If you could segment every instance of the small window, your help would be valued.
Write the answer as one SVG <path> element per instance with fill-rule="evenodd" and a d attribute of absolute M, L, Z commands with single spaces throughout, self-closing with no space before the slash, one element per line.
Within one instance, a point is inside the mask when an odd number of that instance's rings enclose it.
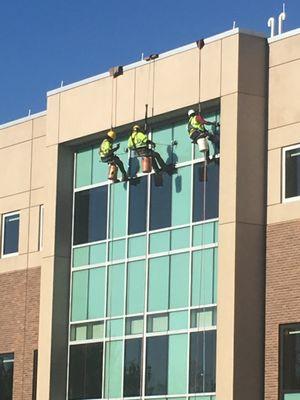
<path fill-rule="evenodd" d="M 0 398 L 6 400 L 12 400 L 13 398 L 13 381 L 14 359 L 14 354 L 10 353 L 12 354 L 0 354 Z"/>
<path fill-rule="evenodd" d="M 18 254 L 19 244 L 19 229 L 20 213 L 11 213 L 3 215 L 2 224 L 2 256 L 14 255 Z"/>
<path fill-rule="evenodd" d="M 300 323 L 297 324 L 283 325 L 280 328 L 280 351 L 281 355 L 280 366 L 280 375 L 281 399 L 287 399 L 291 394 L 291 398 L 300 396 Z"/>
<path fill-rule="evenodd" d="M 284 199 L 288 199 L 300 197 L 300 145 L 284 149 L 284 175 L 283 179 L 284 183 Z"/>

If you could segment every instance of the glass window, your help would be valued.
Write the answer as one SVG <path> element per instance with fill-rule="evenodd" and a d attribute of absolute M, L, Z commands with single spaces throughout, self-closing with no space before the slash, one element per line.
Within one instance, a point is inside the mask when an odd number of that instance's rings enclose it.
<path fill-rule="evenodd" d="M 97 399 L 102 397 L 102 377 L 103 355 L 103 343 L 94 343 L 90 344 L 74 345 L 70 347 L 69 376 L 69 400 Z"/>
<path fill-rule="evenodd" d="M 191 187 L 191 167 L 189 166 L 177 168 L 177 173 L 172 175 L 172 201 L 171 199 L 172 226 L 188 224 L 190 221 Z"/>
<path fill-rule="evenodd" d="M 112 341 L 106 343 L 106 350 L 105 373 L 105 397 L 109 399 L 110 398 L 122 398 L 122 387 L 123 365 L 123 341 Z"/>
<path fill-rule="evenodd" d="M 165 228 L 171 226 L 171 220 L 172 210 L 171 206 L 172 190 L 172 177 L 167 174 L 163 174 L 163 186 L 155 186 L 155 176 L 153 173 L 151 176 L 151 190 L 150 213 L 150 230 L 153 230 Z"/>
<path fill-rule="evenodd" d="M 88 265 L 89 263 L 89 246 L 84 246 L 86 247 L 79 247 L 74 249 L 73 252 L 73 266 L 74 268 Z"/>
<path fill-rule="evenodd" d="M 112 265 L 108 267 L 108 281 L 107 304 L 107 316 L 118 316 L 123 315 L 124 311 L 124 282 L 125 268 L 124 264 L 120 264 L 116 265 Z"/>
<path fill-rule="evenodd" d="M 161 332 L 168 331 L 169 327 L 169 321 L 168 314 L 153 314 L 155 315 L 148 316 L 147 328 L 147 332 Z"/>
<path fill-rule="evenodd" d="M 189 383 L 189 393 L 204 393 L 215 392 L 216 384 L 215 373 L 216 375 L 216 330 L 211 331 L 195 332 L 190 334 L 190 360 Z"/>
<path fill-rule="evenodd" d="M 99 146 L 97 145 L 98 146 L 93 146 L 92 153 L 92 184 L 96 184 L 98 183 L 107 181 L 108 175 L 108 167 L 106 163 L 101 162 L 99 155 Z"/>
<path fill-rule="evenodd" d="M 3 226 L 2 231 L 2 256 L 18 253 L 19 245 L 19 228 L 20 214 L 18 213 L 9 214 L 3 215 L 3 219 L 2 222 Z"/>
<path fill-rule="evenodd" d="M 126 319 L 126 335 L 131 335 L 142 334 L 144 325 L 143 324 L 143 317 L 130 317 Z"/>
<path fill-rule="evenodd" d="M 177 143 L 173 148 L 173 162 L 177 163 L 191 160 L 192 156 L 192 152 L 193 146 L 191 145 L 191 141 L 190 141 L 187 129 L 187 122 L 185 121 L 175 124 L 173 130 L 173 140 L 177 142 Z"/>
<path fill-rule="evenodd" d="M 128 256 L 129 258 L 141 256 L 145 255 L 146 253 L 147 237 L 144 235 L 140 236 L 134 237 L 129 238 L 128 243 Z"/>
<path fill-rule="evenodd" d="M 291 393 L 300 395 L 300 323 L 296 324 L 282 325 L 280 328 L 280 350 L 281 354 L 280 373 L 280 378 L 281 394 L 285 396 L 284 399 L 288 399 L 287 394 Z"/>
<path fill-rule="evenodd" d="M 107 320 L 106 329 L 106 337 L 110 338 L 113 337 L 119 337 L 123 336 L 123 332 L 124 320 L 122 319 L 114 319 L 112 320 Z"/>
<path fill-rule="evenodd" d="M 127 304 L 126 309 L 127 307 L 127 314 L 136 314 L 144 311 L 145 291 L 145 260 L 140 260 L 142 261 L 129 262 L 127 269 Z"/>
<path fill-rule="evenodd" d="M 121 182 L 111 185 L 110 186 L 110 238 L 115 238 L 127 235 L 126 234 L 126 227 L 127 205 L 127 184 Z"/>
<path fill-rule="evenodd" d="M 109 244 L 109 260 L 121 260 L 125 259 L 125 245 L 126 243 L 124 239 L 120 240 L 111 241 Z"/>
<path fill-rule="evenodd" d="M 167 389 L 168 371 L 168 336 L 158 336 L 156 337 L 148 337 L 146 343 L 146 385 L 145 392 L 147 396 L 154 395 L 163 395 L 167 394 L 168 388 Z"/>
<path fill-rule="evenodd" d="M 191 312 L 191 328 L 202 328 L 214 326 L 216 325 L 216 308 L 214 307 L 208 307 L 210 308 L 205 308 L 193 310 Z"/>
<path fill-rule="evenodd" d="M 129 183 L 129 220 L 128 233 L 133 234 L 147 231 L 146 230 L 147 212 L 147 176 L 143 176 L 143 177 L 135 179 Z"/>
<path fill-rule="evenodd" d="M 175 250 L 179 249 L 188 248 L 190 247 L 190 227 L 186 227 L 186 228 L 175 229 L 171 231 L 171 250 Z"/>
<path fill-rule="evenodd" d="M 193 227 L 193 246 L 202 246 L 208 244 L 217 242 L 217 222 L 212 222 L 208 223 L 202 223 Z"/>
<path fill-rule="evenodd" d="M 170 258 L 170 296 L 169 305 L 171 309 L 187 307 L 189 304 L 189 253 L 184 253 L 182 254 L 172 255 Z"/>
<path fill-rule="evenodd" d="M 89 271 L 89 280 L 88 303 L 88 318 L 91 319 L 101 318 L 105 316 L 104 310 L 105 304 L 104 306 L 105 300 L 105 285 L 106 275 L 105 266 L 100 268 L 94 268 Z"/>
<path fill-rule="evenodd" d="M 169 338 L 168 370 L 168 394 L 182 394 L 186 393 L 187 387 L 187 362 L 188 340 L 188 334 L 180 334 L 178 335 L 170 335 Z"/>
<path fill-rule="evenodd" d="M 0 398 L 4 400 L 12 400 L 13 398 L 13 383 L 14 361 L 14 355 L 15 354 L 12 353 L 8 354 L 0 354 Z"/>
<path fill-rule="evenodd" d="M 75 184 L 76 188 L 89 185 L 91 184 L 92 161 L 92 150 L 91 148 L 87 148 L 77 152 L 76 155 L 76 180 Z"/>
<path fill-rule="evenodd" d="M 161 156 L 165 161 L 167 164 L 173 162 L 172 143 L 173 135 L 173 131 L 172 126 L 167 126 L 169 127 L 163 127 L 153 131 L 152 140 L 156 143 L 156 147 L 155 149 Z"/>
<path fill-rule="evenodd" d="M 90 258 L 89 263 L 92 265 L 96 264 L 103 263 L 106 261 L 106 243 L 101 243 L 97 244 L 90 246 Z"/>
<path fill-rule="evenodd" d="M 219 165 L 214 162 L 207 165 L 207 181 L 203 181 L 203 163 L 194 164 L 193 195 L 193 221 L 200 221 L 219 217 L 218 216 L 219 202 Z M 206 193 L 205 200 L 205 216 L 204 213 L 204 188 Z"/>
<path fill-rule="evenodd" d="M 73 272 L 72 291 L 72 308 L 71 317 L 72 321 L 78 321 L 87 319 L 88 299 L 88 277 L 89 273 L 88 269 L 83 271 Z"/>
<path fill-rule="evenodd" d="M 149 265 L 149 279 L 148 286 L 149 284 L 148 293 L 148 311 L 155 311 L 164 310 L 168 309 L 169 303 L 169 256 L 165 257 L 158 257 L 150 260 Z"/>
<path fill-rule="evenodd" d="M 103 240 L 106 239 L 107 225 L 107 186 L 104 186 L 78 192 L 75 195 L 75 206 L 74 229 L 74 245 Z"/>
<path fill-rule="evenodd" d="M 131 339 L 125 340 L 125 348 L 124 371 L 124 397 L 132 397 L 141 395 L 141 382 L 142 360 L 142 339 L 138 338 L 136 339 Z"/>
<path fill-rule="evenodd" d="M 288 150 L 285 151 L 285 198 L 290 198 L 300 196 L 300 145 L 299 147 Z"/>
<path fill-rule="evenodd" d="M 178 311 L 176 312 L 170 312 L 169 315 L 169 330 L 177 330 L 188 329 L 188 311 Z"/>
<path fill-rule="evenodd" d="M 162 231 L 164 232 L 159 232 L 151 234 L 150 237 L 150 252 L 151 254 L 165 252 L 170 250 L 170 231 Z"/>

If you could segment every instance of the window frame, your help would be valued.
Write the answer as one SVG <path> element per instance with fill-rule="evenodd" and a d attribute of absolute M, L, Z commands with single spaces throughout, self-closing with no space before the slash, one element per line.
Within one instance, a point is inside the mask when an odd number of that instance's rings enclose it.
<path fill-rule="evenodd" d="M 300 195 L 286 198 L 286 155 L 287 151 L 293 150 L 299 148 L 299 153 L 300 151 L 300 143 L 297 144 L 285 147 L 282 148 L 282 173 L 281 180 L 282 178 L 281 191 L 281 197 L 282 203 L 288 203 L 298 201 L 300 200 Z"/>
<path fill-rule="evenodd" d="M 20 225 L 21 215 L 19 210 L 16 211 L 2 214 L 1 223 L 2 223 L 1 232 L 1 258 L 7 258 L 19 255 L 19 249 L 20 229 Z M 13 215 L 18 215 L 19 217 L 19 221 L 18 240 L 18 251 L 16 252 L 5 254 L 4 255 L 4 251 L 5 231 L 5 219 L 10 216 L 12 216 Z"/>

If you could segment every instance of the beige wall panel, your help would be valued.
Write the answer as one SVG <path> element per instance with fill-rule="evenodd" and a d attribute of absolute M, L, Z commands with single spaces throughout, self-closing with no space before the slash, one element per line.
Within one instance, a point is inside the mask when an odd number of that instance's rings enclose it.
<path fill-rule="evenodd" d="M 300 218 L 300 202 L 298 199 L 298 201 L 276 204 L 277 205 L 272 205 L 268 207 L 267 216 L 267 223 L 269 224 L 290 221 Z"/>
<path fill-rule="evenodd" d="M 43 188 L 39 188 L 41 189 L 36 189 L 31 191 L 31 200 L 30 198 L 31 204 L 29 205 L 33 206 L 36 206 L 41 205 L 45 203 L 45 189 Z"/>
<path fill-rule="evenodd" d="M 6 273 L 19 270 L 23 270 L 27 268 L 27 254 L 21 254 L 23 255 L 14 256 L 0 259 L 0 273 Z"/>
<path fill-rule="evenodd" d="M 1 174 L 0 197 L 17 193 L 23 192 L 29 190 L 30 180 L 30 170 L 31 148 L 31 140 L 26 142 L 10 147 L 5 148 L 0 151 L 0 168 Z"/>
<path fill-rule="evenodd" d="M 44 221 L 45 227 L 48 227 L 44 231 L 44 257 L 49 257 L 54 255 L 55 250 L 55 231 L 56 209 L 56 200 L 57 196 L 56 192 L 57 184 L 57 158 L 58 146 L 49 146 L 46 153 L 47 155 L 46 167 L 48 172 L 47 177 L 45 183 L 45 198 Z"/>
<path fill-rule="evenodd" d="M 40 312 L 39 325 L 39 363 L 37 383 L 37 399 L 49 400 L 50 384 L 50 372 L 51 350 L 52 320 L 53 286 L 54 264 L 54 256 L 49 258 L 43 258 L 41 270 Z"/>
<path fill-rule="evenodd" d="M 46 169 L 46 164 L 45 160 L 46 154 L 46 137 L 42 137 L 33 140 L 33 144 L 32 173 L 32 178 L 31 187 L 32 189 L 37 188 L 43 187 L 45 183 L 45 177 L 48 172 Z"/>
<path fill-rule="evenodd" d="M 29 192 L 25 192 L 11 196 L 5 197 L 0 198 L 0 214 L 16 211 L 21 210 L 19 209 L 27 208 L 29 205 L 29 196 L 30 192 L 28 191 Z"/>
<path fill-rule="evenodd" d="M 234 320 L 235 294 L 235 259 L 236 223 L 224 224 L 219 225 L 219 251 L 218 282 L 218 304 L 217 325 L 218 329 L 217 348 L 217 360 L 216 383 L 216 388 L 217 392 L 216 397 L 223 400 L 233 400 L 234 366 Z"/>
<path fill-rule="evenodd" d="M 42 256 L 41 252 L 33 252 L 35 253 L 30 253 L 28 256 L 28 262 L 29 268 L 31 268 L 40 267 L 42 263 Z"/>
<path fill-rule="evenodd" d="M 269 149 L 273 149 L 280 148 L 292 145 L 299 144 L 300 142 L 300 123 L 290 125 L 286 126 L 275 129 L 269 130 L 269 132 L 268 145 Z"/>
<path fill-rule="evenodd" d="M 221 46 L 222 42 L 220 39 L 219 41 L 213 42 L 205 46 L 201 51 L 201 102 L 206 101 L 215 98 L 220 97 L 221 63 Z"/>
<path fill-rule="evenodd" d="M 280 64 L 289 62 L 300 58 L 300 34 L 290 37 L 270 43 L 270 62 L 270 67 Z"/>
<path fill-rule="evenodd" d="M 245 93 L 260 96 L 266 96 L 267 74 L 267 43 L 266 39 L 248 35 L 241 34 L 239 41 L 239 91 Z"/>
<path fill-rule="evenodd" d="M 269 78 L 269 129 L 289 124 L 300 122 L 300 109 L 299 105 L 300 91 L 300 81 L 299 77 L 300 65 L 300 60 L 282 65 L 270 69 Z"/>
<path fill-rule="evenodd" d="M 0 148 L 4 148 L 5 147 L 10 146 L 30 140 L 32 136 L 32 120 L 21 123 L 2 129 L 0 129 Z"/>
<path fill-rule="evenodd" d="M 41 117 L 40 117 L 33 119 L 33 136 L 34 138 L 42 136 L 45 136 L 47 133 L 47 116 L 43 116 Z"/>
<path fill-rule="evenodd" d="M 236 92 L 238 89 L 238 74 L 239 52 L 239 35 L 235 35 L 222 39 L 222 55 L 221 88 L 221 96 Z"/>
<path fill-rule="evenodd" d="M 20 211 L 20 215 L 19 236 L 19 254 L 29 253 L 28 252 L 28 243 L 29 239 L 28 237 L 29 229 L 28 231 L 29 223 L 29 208 Z"/>
<path fill-rule="evenodd" d="M 106 78 L 100 79 L 96 81 L 61 93 L 60 118 L 60 124 L 59 141 L 62 142 L 110 128 L 111 124 L 112 89 L 112 84 L 113 78 Z"/>
<path fill-rule="evenodd" d="M 30 220 L 29 241 L 29 252 L 35 252 L 39 250 L 39 235 L 40 215 L 40 210 L 39 206 L 35 207 L 30 208 Z"/>
<path fill-rule="evenodd" d="M 221 98 L 221 139 L 220 146 L 221 152 L 220 175 L 220 185 L 219 218 L 220 224 L 236 221 L 236 178 L 237 158 L 236 154 L 237 142 L 237 119 L 238 99 L 237 94 L 233 94 Z"/>
<path fill-rule="evenodd" d="M 198 65 L 198 49 L 194 49 L 171 56 L 156 62 L 155 76 L 154 113 L 159 114 L 186 106 L 198 102 L 199 98 L 199 87 L 198 82 L 199 78 Z"/>
<path fill-rule="evenodd" d="M 153 63 L 149 63 L 145 65 L 137 68 L 136 69 L 136 78 L 135 91 L 134 120 L 137 121 L 143 119 L 145 115 L 145 104 L 149 104 L 149 116 L 153 115 L 152 114 L 152 89 L 153 81 L 152 79 Z"/>
<path fill-rule="evenodd" d="M 265 99 L 263 97 L 240 94 L 238 104 L 238 128 L 237 151 L 237 197 L 238 201 L 237 206 L 237 221 L 258 224 L 264 224 L 265 220 L 266 178 L 266 173 L 265 169 L 267 152 L 266 151 L 266 138 L 267 134 L 266 127 Z"/>
<path fill-rule="evenodd" d="M 117 100 L 117 104 L 115 116 L 114 121 L 116 121 L 113 126 L 118 126 L 129 122 L 133 120 L 134 116 L 134 101 L 135 79 L 135 70 L 131 70 L 124 72 L 123 76 L 120 76 L 114 81 L 116 86 Z"/>
<path fill-rule="evenodd" d="M 281 184 L 282 176 L 281 149 L 276 149 L 268 152 L 268 205 L 277 204 L 281 202 Z"/>
<path fill-rule="evenodd" d="M 47 99 L 47 115 L 46 122 L 47 142 L 47 146 L 58 143 L 59 134 L 59 130 L 60 108 L 60 98 L 61 94 L 57 94 L 55 95 L 49 96 Z"/>

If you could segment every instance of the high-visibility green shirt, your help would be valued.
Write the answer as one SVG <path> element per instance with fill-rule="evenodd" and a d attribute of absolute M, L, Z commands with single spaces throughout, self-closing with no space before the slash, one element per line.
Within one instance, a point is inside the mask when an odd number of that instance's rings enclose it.
<path fill-rule="evenodd" d="M 132 132 L 128 140 L 128 147 L 129 149 L 133 149 L 147 146 L 148 138 L 146 134 L 143 132 L 140 131 L 136 132 Z"/>
<path fill-rule="evenodd" d="M 99 151 L 100 157 L 107 157 L 112 151 L 113 146 L 111 142 L 107 139 L 104 139 L 100 146 L 100 147 Z"/>
<path fill-rule="evenodd" d="M 205 128 L 204 124 L 200 122 L 198 117 L 197 115 L 190 117 L 188 124 L 188 129 L 189 135 L 192 135 L 193 132 L 197 130 L 203 132 L 204 132 Z"/>

